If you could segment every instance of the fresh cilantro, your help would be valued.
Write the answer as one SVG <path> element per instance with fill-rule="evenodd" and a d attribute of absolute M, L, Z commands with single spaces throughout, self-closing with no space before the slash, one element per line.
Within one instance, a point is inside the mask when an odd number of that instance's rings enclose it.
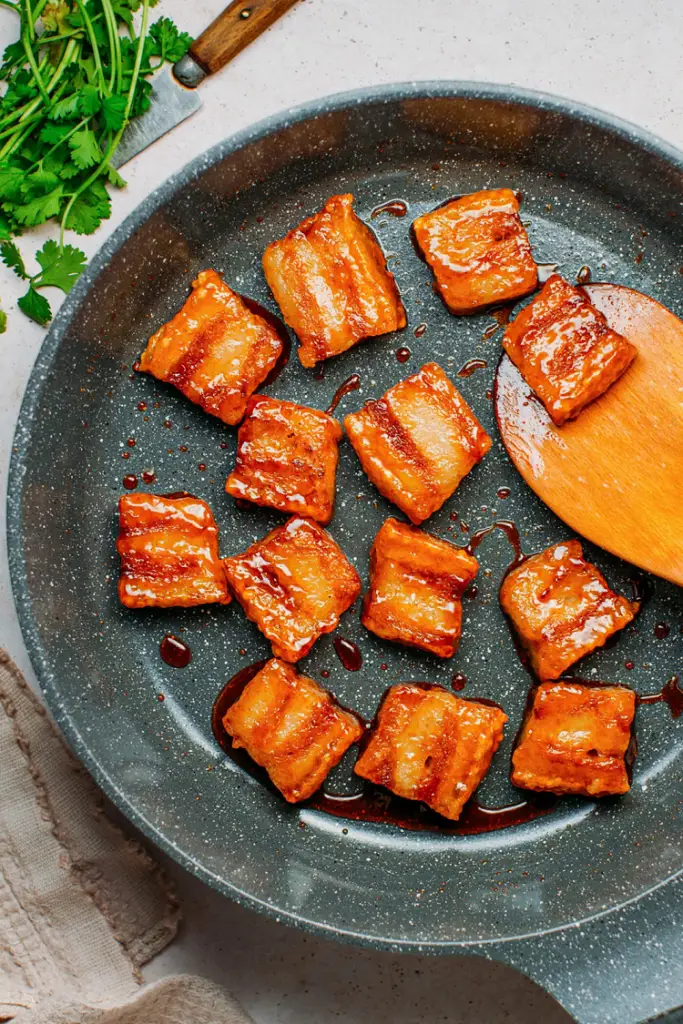
<path fill-rule="evenodd" d="M 46 298 L 41 295 L 31 284 L 26 294 L 19 298 L 18 303 L 19 308 L 30 318 L 42 326 L 46 325 L 52 317 L 52 311 Z"/>
<path fill-rule="evenodd" d="M 0 80 L 6 84 L 0 102 L 0 258 L 9 269 L 28 282 L 28 290 L 18 302 L 21 310 L 41 325 L 52 319 L 49 303 L 39 289 L 55 286 L 68 293 L 86 264 L 82 251 L 64 242 L 65 230 L 90 235 L 111 213 L 111 200 L 106 186 L 121 188 L 126 184 L 111 162 L 127 124 L 150 107 L 152 88 L 149 78 L 165 61 L 177 62 L 192 42 L 165 16 L 149 27 L 148 13 L 158 0 L 50 0 L 34 3 L 15 3 L 20 39 L 5 48 L 0 66 Z M 12 237 L 26 229 L 54 219 L 60 224 L 60 241 L 48 240 L 36 255 L 40 270 L 31 276 Z M 5 314 L 0 309 L 0 334 L 5 328 Z"/>

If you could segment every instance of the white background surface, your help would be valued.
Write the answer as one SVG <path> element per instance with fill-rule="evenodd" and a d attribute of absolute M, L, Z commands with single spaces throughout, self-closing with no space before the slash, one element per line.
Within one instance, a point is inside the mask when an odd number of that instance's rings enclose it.
<path fill-rule="evenodd" d="M 151 190 L 200 152 L 230 134 L 285 107 L 337 91 L 386 82 L 419 79 L 468 79 L 512 84 L 556 93 L 602 108 L 644 126 L 683 149 L 683 2 L 672 0 L 302 0 L 286 17 L 201 89 L 203 109 L 123 169 L 129 187 L 113 196 L 113 216 L 93 237 L 75 240 L 90 255 Z M 146 970 L 149 979 L 173 971 L 193 971 L 210 976 L 230 988 L 260 1024 L 351 1022 L 414 1024 L 425 1022 L 565 1022 L 569 1019 L 543 992 L 509 969 L 476 959 L 397 957 L 339 946 L 284 928 L 230 903 L 171 865 L 185 908 L 185 923 L 178 941 Z M 21 285 L 4 267 L 0 271 L 0 298 L 9 315 L 8 333 L 0 337 L 0 471 L 4 490 L 13 429 L 26 381 L 45 332 L 13 308 Z M 0 640 L 34 682 L 16 620 L 8 581 L 3 504 L 0 516 Z M 224 6 L 222 0 L 161 0 L 155 14 L 172 16 L 181 27 L 196 36 Z M 16 38 L 16 22 L 11 12 L 0 8 L 0 47 Z M 26 257 L 42 244 L 37 233 L 21 242 Z M 56 310 L 61 292 L 49 295 Z"/>

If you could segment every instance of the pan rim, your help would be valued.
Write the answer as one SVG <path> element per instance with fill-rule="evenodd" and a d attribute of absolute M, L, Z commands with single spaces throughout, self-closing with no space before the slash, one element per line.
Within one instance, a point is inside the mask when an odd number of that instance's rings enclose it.
<path fill-rule="evenodd" d="M 494 100 L 568 115 L 579 121 L 608 130 L 683 172 L 683 152 L 654 134 L 601 109 L 547 93 L 499 84 L 452 80 L 426 80 L 372 86 L 324 96 L 281 111 L 235 133 L 193 159 L 147 196 L 103 243 L 59 311 L 39 351 L 26 386 L 13 438 L 8 477 L 7 508 L 7 544 L 12 591 L 23 638 L 31 663 L 51 713 L 74 752 L 103 791 L 135 827 L 166 854 L 205 883 L 244 906 L 257 910 L 274 920 L 320 936 L 374 949 L 420 954 L 448 954 L 461 949 L 496 947 L 566 931 L 618 913 L 682 876 L 683 867 L 634 896 L 585 917 L 564 924 L 503 937 L 457 940 L 413 941 L 353 932 L 288 911 L 246 892 L 193 859 L 133 804 L 90 751 L 86 740 L 57 697 L 54 675 L 50 669 L 24 585 L 27 574 L 22 541 L 22 481 L 25 470 L 21 439 L 29 433 L 53 357 L 72 318 L 94 280 L 121 246 L 173 193 L 220 160 L 279 129 L 327 113 L 352 106 L 441 97 Z"/>

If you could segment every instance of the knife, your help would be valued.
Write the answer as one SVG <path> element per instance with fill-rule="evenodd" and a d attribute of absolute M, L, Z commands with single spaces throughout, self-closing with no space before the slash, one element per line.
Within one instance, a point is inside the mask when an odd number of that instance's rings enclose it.
<path fill-rule="evenodd" d="M 168 65 L 152 79 L 153 91 L 149 110 L 132 121 L 125 130 L 111 162 L 117 169 L 195 112 L 202 104 L 196 88 L 208 75 L 217 72 L 286 12 L 298 0 L 234 0 L 208 27 L 194 42 L 187 53 L 172 68 Z"/>

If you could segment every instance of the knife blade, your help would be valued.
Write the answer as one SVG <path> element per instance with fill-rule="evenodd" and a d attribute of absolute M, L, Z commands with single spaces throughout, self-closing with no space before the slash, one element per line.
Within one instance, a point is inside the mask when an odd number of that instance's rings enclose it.
<path fill-rule="evenodd" d="M 133 120 L 126 128 L 111 161 L 115 168 L 119 168 L 159 138 L 174 128 L 201 107 L 201 99 L 195 89 L 206 76 L 219 70 L 293 6 L 299 0 L 234 0 L 193 43 L 188 53 L 172 68 L 167 65 L 152 79 L 151 105 L 148 111 Z"/>

